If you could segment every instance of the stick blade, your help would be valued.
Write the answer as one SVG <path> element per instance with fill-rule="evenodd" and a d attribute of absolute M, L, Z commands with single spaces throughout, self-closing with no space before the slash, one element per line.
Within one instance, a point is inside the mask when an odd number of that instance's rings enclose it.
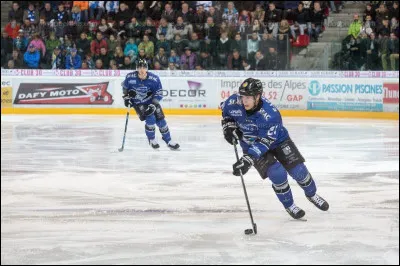
<path fill-rule="evenodd" d="M 121 152 L 125 149 L 123 148 L 119 148 L 118 151 Z"/>

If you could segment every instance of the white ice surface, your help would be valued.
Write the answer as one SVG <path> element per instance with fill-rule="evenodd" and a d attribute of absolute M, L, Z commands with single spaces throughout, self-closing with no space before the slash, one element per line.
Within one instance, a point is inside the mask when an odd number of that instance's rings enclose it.
<path fill-rule="evenodd" d="M 182 145 L 181 151 L 169 151 L 163 142 L 159 151 L 154 151 L 148 146 L 144 133 L 144 125 L 134 116 L 130 118 L 125 151 L 120 154 L 117 150 L 121 145 L 125 116 L 1 116 L 1 264 L 277 264 L 399 264 L 399 121 L 285 118 L 285 123 L 293 139 L 306 159 L 306 163 L 317 184 L 319 193 L 330 202 L 329 212 L 321 212 L 307 201 L 298 185 L 289 177 L 296 203 L 306 211 L 307 222 L 293 221 L 276 198 L 269 180 L 262 181 L 254 169 L 244 176 L 255 221 L 258 226 L 258 235 L 245 236 L 243 231 L 251 226 L 240 178 L 231 175 L 231 166 L 235 159 L 233 148 L 223 140 L 219 117 L 167 117 L 173 138 Z"/>

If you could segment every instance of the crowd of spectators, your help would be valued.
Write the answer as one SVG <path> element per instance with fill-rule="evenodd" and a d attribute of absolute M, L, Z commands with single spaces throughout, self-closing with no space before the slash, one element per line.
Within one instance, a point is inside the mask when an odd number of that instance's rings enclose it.
<path fill-rule="evenodd" d="M 349 70 L 374 70 L 395 71 L 399 69 L 399 3 L 392 1 L 371 1 L 366 4 L 366 8 L 361 17 L 358 13 L 353 15 L 353 20 L 348 29 L 348 36 L 342 41 L 342 50 L 334 56 L 333 65 L 334 69 Z"/>
<path fill-rule="evenodd" d="M 136 61 L 140 58 L 146 59 L 151 69 L 179 69 L 192 70 L 196 69 L 263 70 L 283 70 L 289 67 L 291 44 L 300 35 L 308 34 L 313 41 L 317 41 L 329 6 L 334 10 L 341 1 L 256 1 L 105 1 L 14 1 L 8 16 L 9 22 L 3 31 L 1 47 L 1 65 L 5 68 L 81 69 L 134 69 Z"/>

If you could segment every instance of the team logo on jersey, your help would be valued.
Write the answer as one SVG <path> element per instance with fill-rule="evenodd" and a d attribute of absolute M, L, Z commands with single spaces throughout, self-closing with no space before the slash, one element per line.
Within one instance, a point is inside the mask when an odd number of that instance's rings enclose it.
<path fill-rule="evenodd" d="M 228 113 L 232 116 L 237 117 L 241 117 L 243 114 L 241 110 L 232 110 Z"/>
<path fill-rule="evenodd" d="M 290 146 L 285 146 L 283 149 L 284 154 L 287 155 L 288 155 L 292 153 Z"/>
<path fill-rule="evenodd" d="M 129 82 L 127 83 L 132 84 L 136 84 L 136 80 L 129 80 Z"/>

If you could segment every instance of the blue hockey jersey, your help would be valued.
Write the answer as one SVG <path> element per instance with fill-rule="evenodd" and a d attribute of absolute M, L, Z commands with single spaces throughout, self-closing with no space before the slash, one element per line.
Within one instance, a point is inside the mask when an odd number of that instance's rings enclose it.
<path fill-rule="evenodd" d="M 150 72 L 147 72 L 147 79 L 142 80 L 138 77 L 138 73 L 139 72 L 135 71 L 128 74 L 122 84 L 123 90 L 126 95 L 128 91 L 132 90 L 136 91 L 136 97 L 131 100 L 131 104 L 135 105 L 142 104 L 151 104 L 153 99 L 157 100 L 158 102 L 162 100 L 163 96 L 162 95 L 162 85 L 158 76 Z"/>
<path fill-rule="evenodd" d="M 225 102 L 221 103 L 222 114 L 223 118 L 229 118 L 234 119 L 243 134 L 243 138 L 240 143 L 244 153 L 248 154 L 257 159 L 267 152 L 277 147 L 280 143 L 289 138 L 288 130 L 283 125 L 282 118 L 279 111 L 277 109 L 273 104 L 263 97 L 261 98 L 262 104 L 261 109 L 248 116 L 244 107 L 238 94 L 234 94 L 228 98 Z"/>

